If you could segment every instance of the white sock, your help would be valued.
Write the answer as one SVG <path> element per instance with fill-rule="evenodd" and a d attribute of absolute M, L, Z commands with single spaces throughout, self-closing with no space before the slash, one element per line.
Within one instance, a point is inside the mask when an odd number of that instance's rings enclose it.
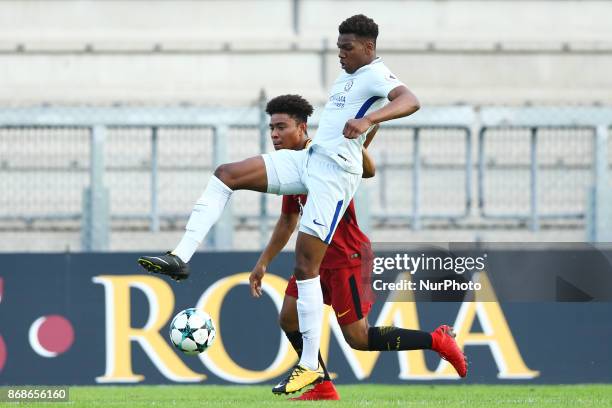
<path fill-rule="evenodd" d="M 303 338 L 303 345 L 300 364 L 312 370 L 316 370 L 319 366 L 318 359 L 320 344 L 321 329 L 323 310 L 323 298 L 319 276 L 311 279 L 297 281 L 298 293 L 297 308 L 300 331 Z"/>
<path fill-rule="evenodd" d="M 202 195 L 198 200 L 195 205 L 185 228 L 186 232 L 176 248 L 171 252 L 185 262 L 189 261 L 207 234 L 210 229 L 217 221 L 220 217 L 233 192 L 230 188 L 225 185 L 220 179 L 213 175 L 210 179 Z"/>

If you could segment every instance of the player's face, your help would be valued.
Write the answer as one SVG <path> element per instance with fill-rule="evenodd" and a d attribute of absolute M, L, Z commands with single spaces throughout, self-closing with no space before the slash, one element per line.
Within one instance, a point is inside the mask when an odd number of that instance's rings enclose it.
<path fill-rule="evenodd" d="M 374 54 L 374 44 L 372 40 L 365 39 L 358 37 L 354 34 L 340 34 L 338 38 L 337 45 L 339 52 L 340 65 L 347 73 L 351 74 L 363 66 L 367 65 L 373 60 Z"/>
<path fill-rule="evenodd" d="M 286 149 L 296 150 L 302 148 L 303 140 L 306 128 L 306 123 L 298 123 L 298 121 L 289 115 L 284 113 L 276 113 L 271 116 L 269 126 L 271 133 L 271 137 L 275 150 Z"/>

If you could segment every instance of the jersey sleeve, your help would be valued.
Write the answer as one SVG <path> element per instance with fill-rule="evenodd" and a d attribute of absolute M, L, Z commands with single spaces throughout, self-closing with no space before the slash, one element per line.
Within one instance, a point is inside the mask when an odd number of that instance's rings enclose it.
<path fill-rule="evenodd" d="M 291 195 L 284 195 L 282 201 L 282 207 L 281 212 L 284 214 L 298 214 L 300 213 L 300 209 L 298 201 L 295 196 Z"/>
<path fill-rule="evenodd" d="M 387 98 L 389 93 L 394 89 L 399 86 L 405 86 L 405 84 L 401 81 L 390 71 L 386 67 L 381 69 L 372 70 L 370 78 L 369 77 L 370 90 L 373 95 L 382 97 Z"/>

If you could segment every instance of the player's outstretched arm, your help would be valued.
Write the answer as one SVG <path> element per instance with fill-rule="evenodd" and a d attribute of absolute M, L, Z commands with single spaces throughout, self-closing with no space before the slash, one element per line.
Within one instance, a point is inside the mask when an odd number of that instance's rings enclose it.
<path fill-rule="evenodd" d="M 379 109 L 370 113 L 359 119 L 351 119 L 347 121 L 342 134 L 347 138 L 353 139 L 358 137 L 373 125 L 394 119 L 407 116 L 417 111 L 420 107 L 420 103 L 416 97 L 407 87 L 400 85 L 392 90 L 388 95 L 390 103 Z"/>
<path fill-rule="evenodd" d="M 266 247 L 262 253 L 257 263 L 251 273 L 249 279 L 252 296 L 258 297 L 262 296 L 261 283 L 264 275 L 269 264 L 281 250 L 285 247 L 297 225 L 299 216 L 297 213 L 282 213 L 279 218 L 276 224 L 271 237 Z"/>

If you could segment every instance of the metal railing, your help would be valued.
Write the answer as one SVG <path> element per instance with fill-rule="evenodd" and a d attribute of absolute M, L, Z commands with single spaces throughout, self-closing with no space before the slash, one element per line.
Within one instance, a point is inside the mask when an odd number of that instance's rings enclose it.
<path fill-rule="evenodd" d="M 478 153 L 478 206 L 481 217 L 488 219 L 510 219 L 528 222 L 532 231 L 539 230 L 540 219 L 585 219 L 585 210 L 546 212 L 541 210 L 540 174 L 543 166 L 539 162 L 538 147 L 538 134 L 543 130 L 562 130 L 579 134 L 586 131 L 591 134 L 592 139 L 596 137 L 595 128 L 591 127 L 570 126 L 560 127 L 549 126 L 541 127 L 516 127 L 501 126 L 497 127 L 482 127 L 479 132 Z M 485 179 L 487 172 L 491 173 L 495 166 L 487 162 L 486 155 L 486 145 L 487 135 L 495 130 L 523 130 L 529 133 L 529 146 L 528 163 L 522 166 L 528 168 L 529 180 L 529 203 L 524 212 L 516 213 L 509 212 L 503 213 L 493 213 L 487 209 L 487 199 Z M 567 172 L 572 170 L 586 172 L 590 171 L 590 163 L 584 163 L 572 166 L 562 163 L 548 165 L 549 169 L 556 169 L 560 172 Z M 515 165 L 513 169 L 508 166 L 504 169 L 506 174 L 521 170 L 521 165 Z M 589 160 L 593 157 L 589 156 Z"/>
<path fill-rule="evenodd" d="M 81 221 L 83 250 L 105 250 L 108 246 L 108 237 L 113 223 L 146 222 L 151 232 L 159 231 L 161 223 L 179 224 L 185 222 L 194 199 L 187 194 L 178 201 L 175 191 L 192 190 L 201 191 L 214 168 L 219 164 L 271 150 L 262 98 L 259 106 L 242 108 L 152 107 L 111 107 L 107 108 L 49 107 L 0 109 L 0 186 L 6 195 L 0 201 L 0 223 L 23 223 L 30 226 L 40 221 Z M 358 197 L 369 216 L 361 223 L 404 223 L 415 229 L 424 228 L 423 222 L 429 220 L 455 224 L 467 218 L 510 220 L 527 224 L 535 231 L 543 220 L 586 220 L 588 240 L 605 240 L 611 230 L 608 167 L 608 131 L 612 123 L 612 108 L 510 108 L 457 106 L 424 109 L 414 116 L 384 124 L 371 149 L 377 160 L 377 177 Z M 213 248 L 230 249 L 236 223 L 256 223 L 262 244 L 267 240 L 272 214 L 268 195 L 262 194 L 253 202 L 238 202 L 227 210 L 208 239 Z M 550 179 L 570 175 L 573 183 L 558 187 L 563 193 L 551 207 L 541 192 L 545 173 L 551 172 Z M 519 198 L 515 204 L 496 207 L 495 200 L 513 195 Z M 522 180 L 512 193 L 503 183 L 509 180 Z M 479 213 L 473 212 L 474 180 L 476 184 Z M 518 142 L 503 132 L 514 132 L 528 143 Z M 511 155 L 504 142 L 514 147 L 527 145 Z M 551 146 L 565 146 L 556 154 L 547 154 Z M 38 190 L 42 191 L 32 205 L 26 205 Z M 315 129 L 319 120 L 316 113 L 310 124 Z M 49 148 L 48 139 L 57 140 L 57 147 Z M 477 146 L 473 145 L 472 134 L 478 134 Z M 435 195 L 426 193 L 435 184 Z M 566 205 L 567 197 L 573 198 L 572 205 Z M 160 194 L 175 185 L 174 190 Z"/>

